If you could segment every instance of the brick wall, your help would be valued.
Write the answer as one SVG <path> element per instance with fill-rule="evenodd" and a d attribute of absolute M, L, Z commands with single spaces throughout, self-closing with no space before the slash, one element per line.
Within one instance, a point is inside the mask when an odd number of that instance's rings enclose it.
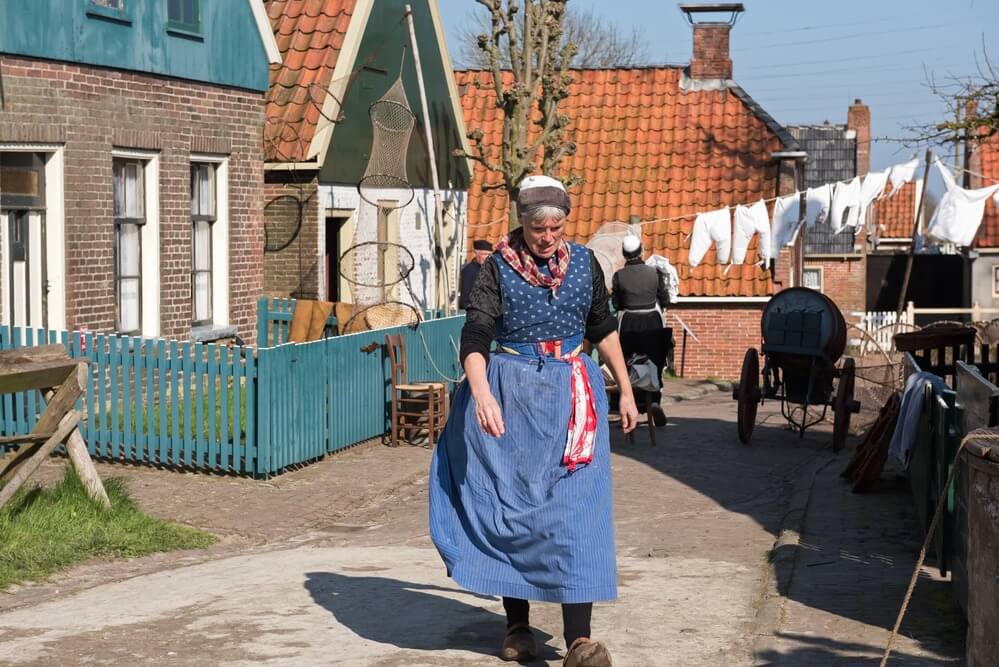
<path fill-rule="evenodd" d="M 731 25 L 726 24 L 696 24 L 693 29 L 693 56 L 690 62 L 690 76 L 694 79 L 732 79 L 732 61 L 730 57 L 729 38 Z"/>
<path fill-rule="evenodd" d="M 84 325 L 97 332 L 114 329 L 114 296 L 112 193 L 112 148 L 155 151 L 159 158 L 160 282 L 160 336 L 186 338 L 190 335 L 192 313 L 191 290 L 190 153 L 195 152 L 229 155 L 230 279 L 230 322 L 245 340 L 253 341 L 255 329 L 255 303 L 262 291 L 262 159 L 263 95 L 259 93 L 137 73 L 0 55 L 4 105 L 0 120 L 0 142 L 44 142 L 64 145 L 65 233 L 67 324 L 71 329 Z"/>
<path fill-rule="evenodd" d="M 765 303 L 748 302 L 750 303 L 712 304 L 682 303 L 671 306 L 669 311 L 678 314 L 698 338 L 698 343 L 688 336 L 684 370 L 685 376 L 695 378 L 708 376 L 725 379 L 738 380 L 744 355 L 747 348 L 761 346 L 760 323 Z M 669 325 L 673 328 L 676 347 L 674 356 L 678 374 L 681 362 L 683 332 L 675 318 L 669 318 Z"/>
<path fill-rule="evenodd" d="M 822 272 L 822 292 L 833 300 L 849 323 L 856 320 L 850 316 L 850 312 L 863 312 L 866 306 L 866 260 L 864 256 L 859 255 L 850 257 L 826 258 L 805 257 L 804 268 L 820 268 Z"/>
<path fill-rule="evenodd" d="M 263 291 L 267 296 L 315 299 L 319 297 L 322 272 L 319 249 L 319 204 L 317 175 L 315 171 L 296 171 L 268 170 L 264 180 L 264 210 L 265 232 Z"/>

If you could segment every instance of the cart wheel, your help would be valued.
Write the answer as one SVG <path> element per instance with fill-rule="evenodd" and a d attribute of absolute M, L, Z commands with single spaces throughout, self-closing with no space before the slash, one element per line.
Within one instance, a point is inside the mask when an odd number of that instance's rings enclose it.
<path fill-rule="evenodd" d="M 759 360 L 756 348 L 748 348 L 745 354 L 741 372 L 737 398 L 738 404 L 738 414 L 737 423 L 739 440 L 743 443 L 749 443 L 755 423 L 760 395 L 760 383 Z"/>
<path fill-rule="evenodd" d="M 834 452 L 840 451 L 844 446 L 849 430 L 849 425 L 851 413 L 859 411 L 859 405 L 855 405 L 854 397 L 855 373 L 855 361 L 851 358 L 846 358 L 841 369 L 836 395 L 834 401 L 834 415 L 833 448 Z"/>

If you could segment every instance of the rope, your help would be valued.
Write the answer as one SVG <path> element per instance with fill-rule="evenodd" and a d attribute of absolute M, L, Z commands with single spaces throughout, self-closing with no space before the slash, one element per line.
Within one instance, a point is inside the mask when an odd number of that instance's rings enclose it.
<path fill-rule="evenodd" d="M 955 454 L 945 485 L 941 490 L 933 516 L 917 560 L 916 564 L 894 626 L 885 648 L 880 667 L 885 667 L 892 651 L 904 616 L 910 602 L 925 558 L 929 543 L 933 539 L 947 496 L 947 492 L 954 479 L 957 469 L 958 458 L 968 442 L 973 439 L 978 439 L 999 441 L 999 433 L 992 429 L 977 429 L 964 436 Z"/>
<path fill-rule="evenodd" d="M 427 357 L 436 373 L 443 379 L 449 382 L 458 383 L 462 380 L 459 378 L 452 378 L 445 374 L 437 365 L 433 358 L 421 329 L 417 329 L 420 339 Z M 454 346 L 453 339 L 452 340 L 452 347 Z"/>

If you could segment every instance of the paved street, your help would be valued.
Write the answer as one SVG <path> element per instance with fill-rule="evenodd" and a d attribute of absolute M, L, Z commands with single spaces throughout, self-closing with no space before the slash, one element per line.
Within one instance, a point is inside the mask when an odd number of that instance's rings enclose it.
<path fill-rule="evenodd" d="M 46 584 L 26 588 L 4 598 L 0 615 L 0 664 L 119 665 L 492 665 L 504 625 L 500 601 L 460 591 L 445 575 L 426 529 L 426 450 L 373 447 L 341 455 L 264 483 L 106 466 L 101 471 L 129 475 L 141 503 L 179 493 L 205 513 L 203 522 L 191 513 L 180 518 L 190 523 L 207 523 L 226 538 L 211 552 L 164 556 L 108 566 L 89 564 Z M 915 555 L 912 521 L 904 519 L 911 502 L 902 492 L 853 497 L 836 478 L 847 457 L 831 458 L 828 432 L 817 431 L 800 440 L 787 431 L 770 404 L 762 413 L 751 446 L 740 445 L 734 435 L 735 405 L 724 392 L 669 406 L 671 423 L 655 449 L 640 430 L 633 445 L 615 442 L 614 467 L 621 595 L 619 602 L 596 606 L 593 632 L 611 646 L 616 665 L 671 665 L 850 664 L 882 641 Z M 890 568 L 875 556 L 882 583 L 871 592 L 860 587 L 870 573 L 855 563 L 872 561 L 857 545 L 838 544 L 839 535 L 856 533 L 851 522 L 867 520 L 871 540 L 894 517 L 888 545 L 870 544 L 863 548 L 894 549 Z M 545 665 L 558 665 L 563 647 L 558 606 L 538 604 L 531 619 L 543 632 Z M 929 633 L 899 642 L 903 656 L 942 661 L 961 636 L 940 642 Z M 252 517 L 262 495 L 288 515 L 288 526 L 270 528 Z M 803 524 L 802 549 L 774 544 L 782 525 L 791 536 Z M 945 587 L 927 589 L 938 609 L 950 604 Z M 367 497 L 346 472 L 368 470 Z M 356 509 L 345 515 L 334 508 L 351 492 Z M 213 507 L 196 501 L 216 482 Z M 848 500 L 854 508 L 837 522 L 830 517 Z M 801 521 L 806 506 L 820 518 Z M 265 521 L 282 523 L 281 513 L 271 512 Z M 858 613 L 871 605 L 875 598 L 878 614 Z M 397 469 L 403 455 L 412 474 Z M 865 520 L 862 515 L 868 506 L 878 510 Z M 157 502 L 162 515 L 173 506 Z M 921 612 L 913 610 L 917 630 Z"/>

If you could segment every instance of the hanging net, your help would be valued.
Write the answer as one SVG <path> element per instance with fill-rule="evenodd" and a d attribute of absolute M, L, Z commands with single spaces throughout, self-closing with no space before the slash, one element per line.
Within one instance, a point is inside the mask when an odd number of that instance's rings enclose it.
<path fill-rule="evenodd" d="M 394 208 L 403 208 L 413 199 L 414 191 L 407 174 L 407 158 L 411 135 L 415 125 L 415 117 L 408 104 L 401 76 L 382 97 L 371 105 L 369 112 L 373 128 L 372 144 L 368 163 L 364 175 L 358 185 L 358 191 L 362 199 L 375 206 L 384 205 L 384 200 L 390 199 Z M 392 189 L 391 198 L 385 196 L 385 189 Z"/>

